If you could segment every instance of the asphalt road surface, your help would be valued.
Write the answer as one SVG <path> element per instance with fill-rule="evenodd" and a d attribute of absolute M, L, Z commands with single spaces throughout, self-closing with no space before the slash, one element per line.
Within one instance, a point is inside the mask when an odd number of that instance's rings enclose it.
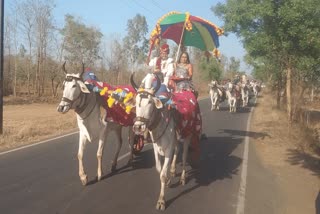
<path fill-rule="evenodd" d="M 135 157 L 133 166 L 126 166 L 127 160 L 128 145 L 125 138 L 118 165 L 118 173 L 111 174 L 110 170 L 111 156 L 116 148 L 113 142 L 114 135 L 110 137 L 105 147 L 103 163 L 104 177 L 99 183 L 95 181 L 97 163 L 96 158 L 97 143 L 88 144 L 84 156 L 84 164 L 90 184 L 82 187 L 78 174 L 78 162 L 77 158 L 78 140 L 78 134 L 76 133 L 34 146 L 0 155 L 0 214 L 36 214 L 40 213 L 49 214 L 84 214 L 113 213 L 118 214 L 131 213 L 143 214 L 160 213 L 155 208 L 160 188 L 159 176 L 155 168 L 152 148 L 152 144 L 147 144 L 139 156 Z M 174 178 L 172 186 L 166 190 L 167 209 L 162 213 L 232 214 L 249 213 L 272 213 L 273 206 L 263 201 L 271 196 L 267 193 L 261 193 L 261 185 L 267 177 L 269 189 L 273 186 L 271 175 L 263 171 L 248 141 L 250 137 L 259 137 L 259 133 L 253 133 L 247 130 L 247 122 L 252 108 L 241 109 L 236 113 L 229 113 L 227 108 L 223 107 L 220 111 L 210 111 L 209 99 L 204 99 L 200 101 L 203 123 L 203 132 L 205 136 L 201 142 L 202 151 L 200 168 L 196 170 L 188 166 L 187 183 L 184 187 L 179 185 L 179 177 Z M 181 166 L 179 162 L 177 170 L 178 176 L 181 171 Z"/>

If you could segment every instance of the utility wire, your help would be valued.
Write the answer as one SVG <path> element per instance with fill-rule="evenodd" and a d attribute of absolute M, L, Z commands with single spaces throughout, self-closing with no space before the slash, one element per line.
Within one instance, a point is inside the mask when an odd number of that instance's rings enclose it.
<path fill-rule="evenodd" d="M 165 10 L 161 7 L 160 7 L 159 3 L 154 0 L 152 0 L 153 4 L 162 11 L 165 12 Z"/>

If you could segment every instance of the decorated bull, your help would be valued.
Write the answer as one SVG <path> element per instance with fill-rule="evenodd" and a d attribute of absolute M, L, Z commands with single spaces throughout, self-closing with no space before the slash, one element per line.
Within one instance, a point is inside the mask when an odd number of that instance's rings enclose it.
<path fill-rule="evenodd" d="M 229 111 L 232 112 L 236 112 L 237 110 L 237 106 L 240 100 L 240 89 L 238 85 L 234 85 L 234 84 L 230 82 L 228 83 L 227 84 L 227 89 L 226 93 L 228 101 L 229 107 Z"/>
<path fill-rule="evenodd" d="M 148 74 L 145 80 L 144 88 L 138 88 L 133 79 L 133 74 L 130 79 L 132 86 L 137 90 L 136 101 L 136 117 L 133 127 L 134 133 L 143 135 L 145 131 L 149 131 L 153 143 L 155 156 L 156 168 L 160 175 L 161 188 L 159 197 L 156 205 L 156 209 L 164 210 L 166 206 L 164 197 L 166 184 L 169 184 L 172 176 L 174 176 L 176 172 L 176 161 L 178 153 L 178 142 L 183 142 L 182 168 L 182 173 L 180 179 L 180 183 L 184 186 L 186 179 L 186 171 L 185 169 L 190 141 L 193 147 L 197 142 L 197 146 L 199 146 L 201 127 L 201 116 L 194 112 L 199 112 L 196 100 L 189 99 L 196 96 L 189 94 L 193 92 L 177 93 L 169 93 L 165 91 L 167 99 L 159 99 L 164 95 L 156 95 L 161 86 L 159 76 L 152 74 Z M 164 163 L 161 165 L 160 157 L 164 156 Z M 180 104 L 185 103 L 184 108 L 177 106 L 178 103 Z M 169 165 L 171 163 L 170 172 L 170 176 L 168 175 Z M 197 121 L 195 117 L 200 117 Z M 193 148 L 195 153 L 197 149 Z M 177 100 L 183 101 L 181 102 L 177 102 Z M 153 83 L 155 79 L 156 84 Z"/>
<path fill-rule="evenodd" d="M 63 85 L 63 95 L 58 107 L 57 106 L 57 111 L 61 113 L 67 113 L 71 108 L 76 112 L 79 131 L 79 146 L 78 150 L 79 172 L 80 179 L 83 185 L 85 185 L 89 182 L 83 166 L 83 158 L 85 147 L 88 142 L 94 142 L 98 141 L 97 159 L 98 161 L 97 176 L 97 180 L 101 180 L 102 176 L 102 158 L 104 145 L 108 135 L 112 131 L 114 131 L 118 142 L 116 151 L 113 158 L 112 165 L 112 171 L 115 171 L 117 164 L 118 157 L 122 143 L 122 139 L 121 134 L 123 126 L 132 126 L 133 124 L 134 113 L 127 114 L 123 108 L 119 107 L 110 108 L 107 104 L 107 101 L 100 95 L 87 88 L 92 85 L 85 84 L 83 77 L 84 71 L 84 65 L 82 72 L 76 74 L 74 73 L 70 74 L 65 70 L 65 62 L 62 67 L 66 76 Z M 129 163 L 133 160 L 133 133 L 131 128 L 129 128 L 129 144 L 131 148 L 131 154 L 129 159 Z M 102 118 L 100 109 L 101 105 L 105 109 L 106 113 L 104 118 Z M 127 86 L 126 88 L 131 88 L 131 86 Z M 120 115 L 125 115 L 125 117 L 121 117 Z M 102 83 L 101 86 L 105 86 Z"/>
<path fill-rule="evenodd" d="M 215 80 L 213 80 L 208 84 L 209 88 L 209 94 L 211 102 L 211 111 L 215 110 L 219 110 L 220 108 L 220 103 L 223 102 L 226 96 L 225 91 L 222 87 L 219 86 L 217 81 Z"/>
<path fill-rule="evenodd" d="M 249 84 L 246 83 L 248 82 L 242 82 L 240 86 L 241 90 L 242 108 L 243 107 L 244 107 L 248 106 L 249 100 L 249 93 L 250 87 L 249 89 Z"/>

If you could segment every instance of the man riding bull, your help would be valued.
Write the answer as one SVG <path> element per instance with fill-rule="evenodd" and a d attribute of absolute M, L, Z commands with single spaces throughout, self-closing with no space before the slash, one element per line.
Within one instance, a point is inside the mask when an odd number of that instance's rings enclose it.
<path fill-rule="evenodd" d="M 170 78 L 174 73 L 174 60 L 168 56 L 170 52 L 169 45 L 167 44 L 163 44 L 160 48 L 160 56 L 154 58 L 149 62 L 147 61 L 148 67 L 149 65 L 152 69 L 153 73 L 157 75 L 162 82 L 163 83 L 168 87 L 169 80 Z M 141 82 L 144 83 L 145 83 L 146 78 L 143 78 L 145 79 Z"/>
<path fill-rule="evenodd" d="M 180 59 L 176 67 L 172 58 L 168 57 L 169 52 L 170 52 L 168 44 L 163 44 L 160 48 L 160 57 L 156 57 L 151 60 L 148 64 L 153 70 L 153 74 L 156 74 L 163 83 L 159 90 L 157 91 L 156 96 L 160 98 L 163 94 L 167 94 L 166 96 L 171 98 L 168 102 L 172 102 L 174 107 L 176 111 L 178 131 L 180 135 L 181 139 L 183 139 L 191 135 L 192 135 L 190 149 L 191 147 L 191 159 L 195 162 L 199 161 L 200 151 L 200 147 L 199 142 L 202 130 L 202 122 L 200 110 L 199 105 L 197 99 L 196 93 L 194 93 L 193 87 L 184 87 L 179 89 L 170 87 L 169 80 L 176 81 L 180 83 L 181 79 L 177 74 L 181 73 L 181 66 L 184 65 L 187 69 L 188 78 L 183 79 L 190 81 L 192 77 L 192 73 L 189 68 L 192 67 L 189 61 L 188 56 L 184 51 L 179 58 L 181 58 L 186 55 L 186 59 L 182 62 Z M 155 78 L 150 78 L 151 73 L 147 75 L 142 81 L 140 87 L 144 88 L 152 86 L 154 89 L 156 83 Z M 149 83 L 150 79 L 153 83 Z M 180 69 L 178 73 L 178 68 Z M 170 92 L 172 92 L 170 96 Z"/>

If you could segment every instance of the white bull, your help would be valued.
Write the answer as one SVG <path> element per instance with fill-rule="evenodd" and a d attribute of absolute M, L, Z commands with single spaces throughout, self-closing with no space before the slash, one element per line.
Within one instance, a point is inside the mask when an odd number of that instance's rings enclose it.
<path fill-rule="evenodd" d="M 229 108 L 230 112 L 236 112 L 237 110 L 237 96 L 236 92 L 235 85 L 230 82 L 229 82 L 227 86 L 227 90 L 226 92 L 228 100 Z"/>
<path fill-rule="evenodd" d="M 211 111 L 216 110 L 214 109 L 219 110 L 220 102 L 220 97 L 222 96 L 222 92 L 218 87 L 217 81 L 212 81 L 210 82 L 212 83 L 208 84 L 209 88 L 209 93 L 211 101 Z"/>
<path fill-rule="evenodd" d="M 241 83 L 241 93 L 242 103 L 242 107 L 244 107 L 248 106 L 249 100 L 249 86 L 247 84 L 243 83 Z"/>
<path fill-rule="evenodd" d="M 162 102 L 155 95 L 160 86 L 160 80 L 156 75 L 157 84 L 154 89 L 150 86 L 154 75 L 147 76 L 144 89 L 139 89 L 136 98 L 136 118 L 133 127 L 134 133 L 142 135 L 147 131 L 149 131 L 153 144 L 156 166 L 156 168 L 160 175 L 161 188 L 159 197 L 156 205 L 156 209 L 163 210 L 166 208 L 165 195 L 165 186 L 169 184 L 171 178 L 168 174 L 169 166 L 171 162 L 171 168 L 170 172 L 175 173 L 175 162 L 172 162 L 173 155 L 177 148 L 177 143 L 176 122 L 174 119 L 172 110 L 169 110 L 163 106 Z M 185 166 L 187 151 L 187 146 L 184 149 L 183 161 Z M 133 74 L 130 79 L 133 87 L 137 90 L 137 87 L 133 80 Z M 164 157 L 164 162 L 161 164 L 160 156 Z M 184 170 L 181 177 L 185 177 L 185 171 Z"/>
<path fill-rule="evenodd" d="M 83 71 L 81 74 L 67 74 L 63 64 L 63 70 L 65 71 L 66 75 L 64 83 L 63 97 L 57 109 L 61 113 L 67 113 L 70 109 L 74 109 L 77 115 L 77 121 L 79 129 L 79 146 L 78 150 L 79 172 L 80 179 L 83 185 L 85 185 L 89 182 L 83 166 L 83 158 L 85 147 L 87 142 L 94 142 L 98 140 L 99 142 L 97 153 L 98 166 L 97 171 L 97 180 L 101 180 L 102 176 L 102 158 L 104 145 L 108 135 L 113 130 L 118 141 L 116 153 L 114 155 L 112 163 L 112 171 L 115 171 L 117 164 L 118 157 L 122 144 L 122 139 L 121 135 L 122 129 L 121 125 L 111 122 L 107 122 L 101 118 L 100 105 L 98 101 L 98 97 L 94 92 L 90 92 L 82 80 Z M 132 147 L 133 141 L 133 133 L 130 127 L 129 132 L 129 144 L 131 147 L 131 155 L 129 161 L 130 163 L 133 158 L 133 151 Z"/>

